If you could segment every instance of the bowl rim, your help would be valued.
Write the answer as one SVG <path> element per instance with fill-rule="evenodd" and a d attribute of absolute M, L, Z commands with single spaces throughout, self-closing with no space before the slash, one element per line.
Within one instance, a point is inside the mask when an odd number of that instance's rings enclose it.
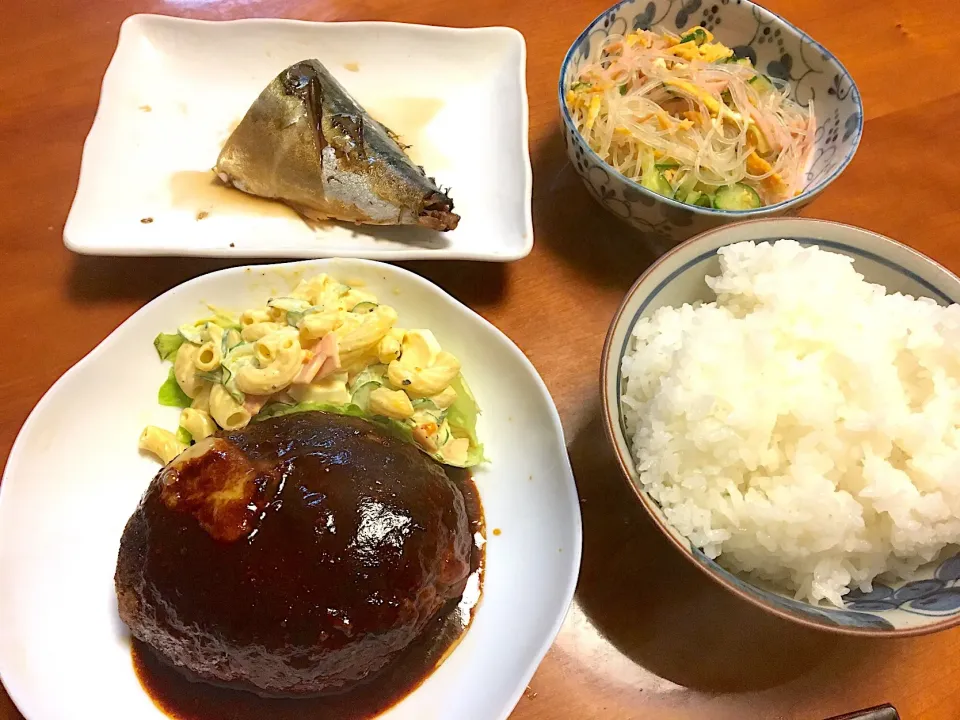
<path fill-rule="evenodd" d="M 861 94 L 852 75 L 834 54 L 804 31 L 783 17 L 750 0 L 743 0 L 739 3 L 751 9 L 771 16 L 799 37 L 807 40 L 831 62 L 835 64 L 850 81 L 853 100 L 858 110 L 858 120 L 855 141 L 846 155 L 832 173 L 818 183 L 792 198 L 774 204 L 747 210 L 725 210 L 688 205 L 649 190 L 636 181 L 629 179 L 601 158 L 588 144 L 573 121 L 565 98 L 564 79 L 574 52 L 586 36 L 590 34 L 605 16 L 625 5 L 639 0 L 620 0 L 615 4 L 597 15 L 576 38 L 567 51 L 562 62 L 558 82 L 558 101 L 564 123 L 574 134 L 580 146 L 601 166 L 633 190 L 671 206 L 705 216 L 733 219 L 753 219 L 804 204 L 826 189 L 849 165 L 857 151 L 862 139 L 864 124 L 864 114 Z"/>
<path fill-rule="evenodd" d="M 698 234 L 674 247 L 651 263 L 631 286 L 624 296 L 614 314 L 605 337 L 602 350 L 599 385 L 603 423 L 608 442 L 616 456 L 622 479 L 637 497 L 650 519 L 685 559 L 722 588 L 761 609 L 792 622 L 823 632 L 850 636 L 887 638 L 920 636 L 948 629 L 960 625 L 960 613 L 953 617 L 922 625 L 906 628 L 883 629 L 821 624 L 766 603 L 760 599 L 743 591 L 695 559 L 691 550 L 676 538 L 667 523 L 660 518 L 651 505 L 655 502 L 631 481 L 632 460 L 622 454 L 617 439 L 620 428 L 619 415 L 608 400 L 606 391 L 611 370 L 616 371 L 611 362 L 614 335 L 626 313 L 626 307 L 649 276 L 681 250 L 743 224 L 769 224 L 773 226 L 786 222 L 807 224 L 810 228 L 841 228 L 869 234 L 883 243 L 890 243 L 906 250 L 915 256 L 940 268 L 960 283 L 960 278 L 936 261 L 908 246 L 884 235 L 851 225 L 828 220 L 805 218 L 758 218 L 739 223 L 717 227 Z M 630 443 L 623 437 L 625 446 Z"/>

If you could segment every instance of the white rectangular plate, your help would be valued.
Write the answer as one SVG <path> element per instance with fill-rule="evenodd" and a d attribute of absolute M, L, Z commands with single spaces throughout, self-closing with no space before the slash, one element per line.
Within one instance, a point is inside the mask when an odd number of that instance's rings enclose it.
<path fill-rule="evenodd" d="M 63 233 L 67 248 L 82 254 L 253 257 L 362 257 L 379 259 L 450 258 L 507 261 L 527 256 L 533 244 L 531 212 L 532 175 L 529 158 L 524 39 L 511 28 L 458 29 L 382 22 L 323 23 L 270 19 L 215 22 L 136 14 L 122 24 L 118 46 L 104 79 L 99 108 L 84 148 L 78 190 Z M 214 183 L 211 169 L 225 140 L 266 85 L 288 65 L 313 57 L 323 63 L 368 112 L 400 135 L 414 160 L 450 192 L 462 220 L 456 230 L 444 234 L 418 227 L 376 227 L 329 222 L 308 224 L 283 204 L 256 199 Z"/>

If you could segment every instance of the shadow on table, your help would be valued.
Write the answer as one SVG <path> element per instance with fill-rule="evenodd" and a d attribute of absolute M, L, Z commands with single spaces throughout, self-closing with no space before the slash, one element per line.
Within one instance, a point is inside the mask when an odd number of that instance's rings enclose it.
<path fill-rule="evenodd" d="M 151 300 L 171 288 L 195 277 L 232 266 L 272 262 L 264 259 L 244 259 L 240 261 L 218 258 L 155 257 L 151 258 L 135 257 L 99 257 L 74 254 L 68 282 L 68 291 L 72 299 L 82 302 L 93 302 L 123 299 L 139 299 L 145 302 Z"/>
<path fill-rule="evenodd" d="M 706 692 L 759 690 L 780 685 L 802 674 L 831 657 L 843 655 L 845 667 L 856 665 L 866 654 L 862 639 L 833 636 L 795 625 L 768 614 L 719 587 L 687 561 L 658 530 L 620 474 L 615 455 L 609 447 L 597 407 L 590 420 L 570 443 L 569 452 L 581 498 L 584 538 L 583 559 L 576 597 L 580 607 L 603 636 L 624 654 L 649 671 L 678 684 Z"/>
<path fill-rule="evenodd" d="M 275 259 L 243 259 L 160 257 L 152 258 L 147 262 L 137 257 L 99 257 L 74 255 L 68 286 L 71 298 L 83 302 L 97 302 L 102 300 L 137 299 L 147 302 L 173 287 L 195 277 L 229 267 L 281 262 Z M 422 261 L 399 264 L 431 280 L 461 301 L 475 308 L 496 304 L 502 297 L 506 283 L 506 271 L 503 263 L 484 263 L 461 261 Z"/>
<path fill-rule="evenodd" d="M 430 280 L 463 303 L 474 309 L 497 305 L 503 298 L 508 281 L 508 263 L 446 260 L 422 260 L 396 263 L 399 267 L 403 267 Z"/>
<path fill-rule="evenodd" d="M 547 136 L 531 149 L 534 175 L 533 215 L 536 241 L 587 276 L 589 281 L 626 290 L 659 254 L 650 247 L 640 232 L 613 216 L 591 196 L 568 159 L 560 125 L 558 121 Z"/>

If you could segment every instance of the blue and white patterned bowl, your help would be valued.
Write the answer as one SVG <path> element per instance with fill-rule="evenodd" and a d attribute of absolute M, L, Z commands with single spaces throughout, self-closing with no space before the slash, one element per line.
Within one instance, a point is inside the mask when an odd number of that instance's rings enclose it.
<path fill-rule="evenodd" d="M 558 87 L 565 142 L 570 160 L 590 192 L 606 209 L 643 232 L 651 246 L 659 252 L 680 241 L 719 225 L 749 218 L 794 215 L 828 186 L 850 162 L 862 136 L 863 114 L 860 95 L 849 73 L 829 51 L 786 20 L 747 0 L 624 0 L 597 17 L 580 35 L 565 55 Z M 813 98 L 817 120 L 814 149 L 803 192 L 790 200 L 749 211 L 726 211 L 694 207 L 658 195 L 629 180 L 599 158 L 576 129 L 564 97 L 583 66 L 595 58 L 605 37 L 660 26 L 673 31 L 700 24 L 715 34 L 717 40 L 733 48 L 738 56 L 749 57 L 762 72 L 790 82 L 794 99 L 804 105 Z"/>
<path fill-rule="evenodd" d="M 658 504 L 645 492 L 636 472 L 622 422 L 621 399 L 621 363 L 635 323 L 661 307 L 714 299 L 703 278 L 719 274 L 718 248 L 741 241 L 772 241 L 789 238 L 853 257 L 856 270 L 870 282 L 885 285 L 889 291 L 933 298 L 942 304 L 960 303 L 960 279 L 938 264 L 915 251 L 888 238 L 857 228 L 821 220 L 774 218 L 740 223 L 712 230 L 683 243 L 658 259 L 637 281 L 626 296 L 612 322 L 604 346 L 601 365 L 601 394 L 605 426 L 625 477 L 659 528 L 694 564 L 726 588 L 770 612 L 807 625 L 848 634 L 893 636 L 927 633 L 960 624 L 960 548 L 947 549 L 938 560 L 923 566 L 909 579 L 889 585 L 875 584 L 872 593 L 845 595 L 845 609 L 799 601 L 769 585 L 730 572 L 706 556 L 668 523 Z"/>

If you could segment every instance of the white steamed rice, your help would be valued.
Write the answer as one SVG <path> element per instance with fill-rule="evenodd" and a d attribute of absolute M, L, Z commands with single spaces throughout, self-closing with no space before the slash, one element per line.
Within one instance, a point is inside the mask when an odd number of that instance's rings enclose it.
<path fill-rule="evenodd" d="M 848 257 L 782 240 L 775 243 L 741 243 L 720 249 L 721 276 L 706 281 L 718 297 L 715 303 L 661 309 L 637 323 L 623 366 L 625 423 L 642 484 L 678 531 L 728 568 L 777 582 L 803 599 L 841 604 L 841 595 L 856 587 L 868 592 L 875 577 L 885 572 L 902 577 L 936 556 L 945 545 L 960 542 L 960 306 L 941 307 L 929 299 L 887 293 L 883 287 L 865 282 Z"/>

